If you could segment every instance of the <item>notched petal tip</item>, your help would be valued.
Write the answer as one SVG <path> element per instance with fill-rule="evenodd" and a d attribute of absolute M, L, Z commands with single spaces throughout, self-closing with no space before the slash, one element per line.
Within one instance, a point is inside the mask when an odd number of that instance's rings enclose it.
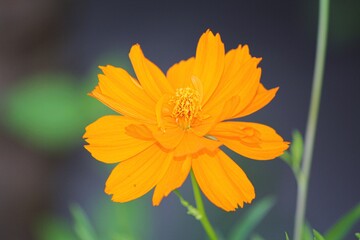
<path fill-rule="evenodd" d="M 263 58 L 261 57 L 253 57 L 254 60 L 255 58 L 256 66 L 259 68 L 258 66 L 260 62 L 261 62 Z M 260 69 L 261 69 L 261 68 L 260 67 Z"/>
<path fill-rule="evenodd" d="M 212 203 L 227 212 L 236 210 L 239 206 L 243 207 L 245 203 L 251 202 L 255 197 L 255 189 L 243 170 L 232 160 L 227 155 L 221 151 L 219 151 L 213 156 L 203 154 L 194 159 L 192 163 L 192 167 L 196 179 L 202 191 Z"/>
<path fill-rule="evenodd" d="M 92 93 L 94 92 L 90 92 L 86 94 L 89 96 L 95 98 L 94 94 Z"/>
<path fill-rule="evenodd" d="M 202 35 L 206 35 L 210 37 L 211 35 L 211 37 L 215 37 L 219 36 L 220 38 L 220 34 L 218 32 L 214 33 L 209 27 Z"/>
<path fill-rule="evenodd" d="M 95 96 L 99 93 L 101 94 L 102 92 L 99 86 L 100 85 L 96 85 L 95 87 L 91 92 L 87 93 L 87 95 L 93 98 L 97 99 L 97 96 Z"/>
<path fill-rule="evenodd" d="M 214 35 L 213 34 L 210 28 L 209 28 L 201 35 L 206 35 L 210 34 Z"/>
<path fill-rule="evenodd" d="M 111 68 L 116 68 L 112 65 L 108 64 L 104 66 L 100 65 L 98 67 L 101 71 L 102 69 L 103 74 L 107 75 L 106 74 L 105 71 Z"/>
<path fill-rule="evenodd" d="M 245 53 L 246 54 L 251 56 L 249 46 L 246 44 L 241 47 L 241 45 L 239 45 L 239 49 L 242 49 Z"/>

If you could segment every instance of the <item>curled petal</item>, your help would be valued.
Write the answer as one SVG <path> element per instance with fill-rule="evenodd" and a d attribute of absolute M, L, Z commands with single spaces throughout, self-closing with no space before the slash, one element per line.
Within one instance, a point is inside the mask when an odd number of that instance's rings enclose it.
<path fill-rule="evenodd" d="M 222 144 L 220 141 L 212 140 L 196 134 L 190 130 L 186 131 L 176 126 L 169 127 L 164 130 L 162 130 L 155 126 L 149 126 L 148 124 L 148 128 L 152 130 L 151 131 L 154 137 L 163 148 L 169 151 L 173 151 L 174 157 L 181 157 L 187 155 L 191 155 L 203 150 L 210 152 L 214 151 Z"/>
<path fill-rule="evenodd" d="M 281 155 L 288 147 L 289 143 L 284 141 L 281 136 L 277 134 L 275 130 L 265 125 L 255 123 L 243 122 L 221 122 L 214 127 L 209 134 L 215 137 L 226 146 L 239 154 L 254 160 L 270 160 L 275 158 Z"/>
<path fill-rule="evenodd" d="M 171 150 L 177 147 L 182 140 L 184 136 L 185 132 L 177 126 L 169 123 L 165 126 L 167 127 L 163 129 L 153 125 L 153 126 L 148 125 L 148 127 L 151 131 L 154 137 L 163 148 Z"/>
<path fill-rule="evenodd" d="M 204 137 L 197 136 L 197 135 L 190 132 L 185 132 L 183 138 L 178 145 L 174 150 L 174 156 L 176 157 L 180 157 L 186 155 L 191 155 L 204 150 L 205 151 L 212 152 L 216 150 L 222 143 L 218 141 L 214 140 L 208 139 Z"/>

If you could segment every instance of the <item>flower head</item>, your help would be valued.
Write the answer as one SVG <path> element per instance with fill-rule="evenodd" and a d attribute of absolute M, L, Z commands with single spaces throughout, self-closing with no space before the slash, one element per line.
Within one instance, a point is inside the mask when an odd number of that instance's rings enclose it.
<path fill-rule="evenodd" d="M 257 67 L 261 59 L 252 57 L 247 46 L 241 46 L 226 53 L 219 34 L 214 35 L 209 29 L 200 37 L 195 56 L 172 66 L 165 75 L 158 67 L 144 56 L 140 46 L 136 44 L 131 48 L 129 56 L 137 78 L 133 78 L 125 70 L 111 66 L 100 67 L 104 74 L 99 74 L 99 85 L 89 94 L 122 115 L 104 116 L 88 126 L 84 137 L 89 144 L 84 146 L 96 159 L 105 163 L 118 163 L 107 180 L 105 192 L 112 195 L 113 201 L 126 202 L 142 196 L 155 187 L 153 198 L 153 205 L 159 205 L 162 199 L 181 186 L 192 169 L 202 191 L 213 204 L 227 211 L 232 211 L 246 203 L 250 203 L 255 197 L 254 188 L 242 169 L 219 148 L 222 144 L 243 156 L 257 160 L 269 160 L 281 155 L 289 146 L 272 128 L 258 123 L 231 121 L 231 119 L 244 117 L 262 108 L 272 100 L 279 88 L 267 90 L 260 82 L 261 69 Z"/>

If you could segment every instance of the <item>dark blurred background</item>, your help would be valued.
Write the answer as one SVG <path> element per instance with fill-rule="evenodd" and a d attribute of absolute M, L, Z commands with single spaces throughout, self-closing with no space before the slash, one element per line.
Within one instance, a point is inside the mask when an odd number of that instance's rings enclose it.
<path fill-rule="evenodd" d="M 290 140 L 292 131 L 297 128 L 304 134 L 307 119 L 315 51 L 318 1 L 259 1 L 132 1 L 0 0 L 0 239 L 18 240 L 37 239 L 42 228 L 41 222 L 45 215 L 62 219 L 70 225 L 69 203 L 76 202 L 84 208 L 92 222 L 111 223 L 106 214 L 96 215 L 111 200 L 103 192 L 104 183 L 111 168 L 91 158 L 90 154 L 82 147 L 84 127 L 99 117 L 112 112 L 86 95 L 97 83 L 98 65 L 113 64 L 131 70 L 127 54 L 133 44 L 140 43 L 146 56 L 153 61 L 165 71 L 174 63 L 194 55 L 198 38 L 207 28 L 220 33 L 227 50 L 234 48 L 239 44 L 248 44 L 252 55 L 263 58 L 261 65 L 263 72 L 262 81 L 267 88 L 281 86 L 273 103 L 245 120 L 260 122 L 274 127 L 285 139 Z M 359 202 L 360 166 L 359 150 L 360 118 L 360 73 L 360 0 L 334 1 L 331 4 L 328 50 L 323 91 L 309 192 L 307 217 L 312 227 L 321 232 L 325 231 L 342 215 Z M 277 201 L 275 206 L 256 231 L 267 239 L 284 239 L 284 231 L 292 233 L 296 193 L 296 184 L 290 168 L 279 159 L 267 162 L 250 161 L 233 154 L 231 155 L 246 172 L 256 188 L 257 200 L 270 195 L 275 196 Z M 146 216 L 134 231 L 143 232 L 142 239 L 204 239 L 205 235 L 199 223 L 189 216 L 172 193 L 159 207 L 151 207 L 150 194 L 128 206 L 136 212 L 119 213 L 126 223 L 127 217 L 138 213 Z M 225 236 L 249 206 L 232 213 L 226 213 L 206 202 L 210 219 Z M 179 190 L 192 202 L 191 189 L 188 182 Z"/>

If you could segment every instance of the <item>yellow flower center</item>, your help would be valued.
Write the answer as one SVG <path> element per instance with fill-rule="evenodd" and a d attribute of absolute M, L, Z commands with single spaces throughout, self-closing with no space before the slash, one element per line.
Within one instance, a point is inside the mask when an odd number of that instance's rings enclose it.
<path fill-rule="evenodd" d="M 199 117 L 199 112 L 201 111 L 200 96 L 199 92 L 189 87 L 184 88 L 180 88 L 176 89 L 175 95 L 170 99 L 170 103 L 173 107 L 171 115 L 176 121 L 179 126 L 185 130 L 190 128 L 193 120 Z"/>

